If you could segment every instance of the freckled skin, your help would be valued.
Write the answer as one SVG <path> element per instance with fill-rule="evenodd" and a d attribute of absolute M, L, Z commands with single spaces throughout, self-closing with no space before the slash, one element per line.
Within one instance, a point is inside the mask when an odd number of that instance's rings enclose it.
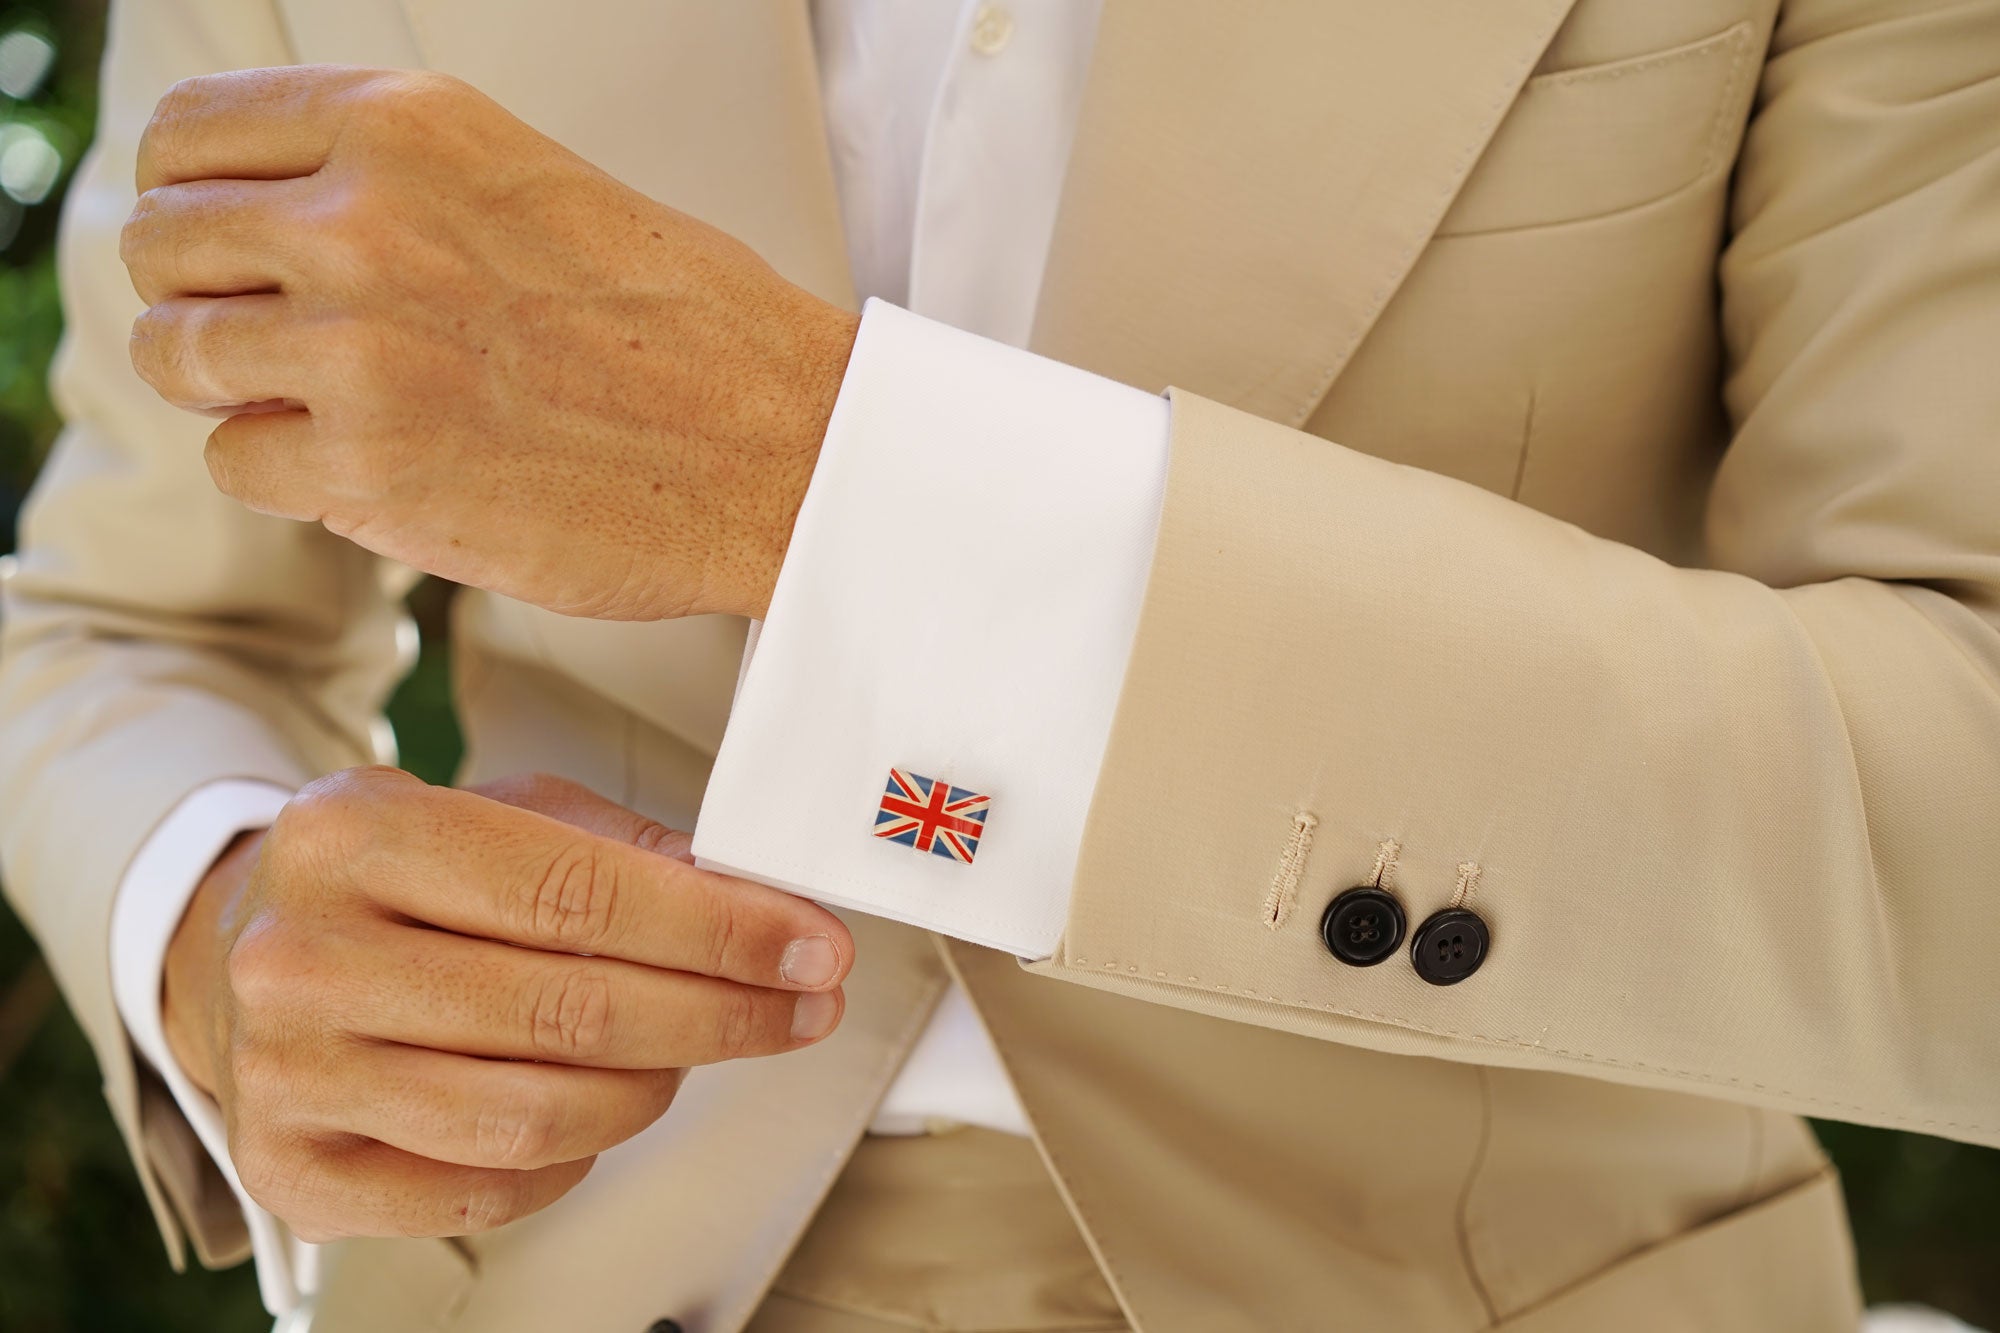
<path fill-rule="evenodd" d="M 306 67 L 192 79 L 167 97 L 142 148 L 142 198 L 126 233 L 125 258 L 150 309 L 134 330 L 134 365 L 163 396 L 186 407 L 229 415 L 211 437 L 207 463 L 221 488 L 257 509 L 309 520 L 406 564 L 574 615 L 626 619 L 764 611 L 849 355 L 858 320 L 784 280 L 739 241 L 615 181 L 461 83 L 438 75 Z M 293 410 L 241 413 L 247 402 Z"/>

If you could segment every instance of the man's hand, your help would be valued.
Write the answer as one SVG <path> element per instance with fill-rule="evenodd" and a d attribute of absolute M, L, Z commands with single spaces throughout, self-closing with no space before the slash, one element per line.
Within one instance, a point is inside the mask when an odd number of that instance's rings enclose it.
<path fill-rule="evenodd" d="M 667 1110 L 688 1065 L 795 1050 L 824 1037 L 839 1020 L 854 945 L 845 927 L 827 911 L 788 894 L 694 869 L 684 838 L 568 782 L 538 777 L 485 787 L 485 795 L 432 787 L 393 769 L 354 769 L 307 786 L 261 839 L 243 839 L 217 863 L 177 931 L 166 962 L 165 1014 L 169 1043 L 192 1079 L 217 1097 L 228 1127 L 231 1156 L 249 1193 L 305 1238 L 467 1234 L 497 1226 L 545 1206 L 582 1180 L 597 1153 L 635 1135 Z"/>
<path fill-rule="evenodd" d="M 125 230 L 123 254 L 147 310 L 133 329 L 135 368 L 169 402 L 227 418 L 210 437 L 206 461 L 220 488 L 258 510 L 311 521 L 402 563 L 570 614 L 639 620 L 711 611 L 763 614 L 851 351 L 857 319 L 785 281 L 744 245 L 613 180 L 457 80 L 426 73 L 299 67 L 202 76 L 177 85 L 160 104 L 140 147 L 137 207 Z"/>

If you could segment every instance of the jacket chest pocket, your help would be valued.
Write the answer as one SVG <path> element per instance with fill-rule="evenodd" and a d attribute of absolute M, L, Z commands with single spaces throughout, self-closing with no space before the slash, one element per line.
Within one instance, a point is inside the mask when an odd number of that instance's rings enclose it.
<path fill-rule="evenodd" d="M 1736 151 L 1759 66 L 1758 29 L 1746 20 L 1691 43 L 1628 59 L 1541 74 L 1528 81 L 1437 231 L 1439 235 L 1465 235 L 1584 220 L 1644 207 L 1727 171 Z"/>

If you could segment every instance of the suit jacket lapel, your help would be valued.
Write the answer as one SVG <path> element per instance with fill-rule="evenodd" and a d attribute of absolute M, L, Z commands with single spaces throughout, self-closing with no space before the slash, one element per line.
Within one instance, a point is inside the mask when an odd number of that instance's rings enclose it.
<path fill-rule="evenodd" d="M 712 4 L 707 0 L 591 0 L 586 16 L 512 0 L 400 0 L 424 65 L 461 77 L 499 96 L 511 111 L 633 187 L 721 228 L 749 244 L 788 278 L 850 309 L 854 302 L 824 125 L 808 9 L 804 1 Z M 534 40 L 522 40 L 522 26 L 539 27 Z"/>
<path fill-rule="evenodd" d="M 1151 390 L 1175 384 L 1279 421 L 1303 424 L 1402 281 L 1574 0 L 1410 0 L 1244 7 L 1203 0 L 1107 0 L 1033 339 L 1036 350 Z"/>

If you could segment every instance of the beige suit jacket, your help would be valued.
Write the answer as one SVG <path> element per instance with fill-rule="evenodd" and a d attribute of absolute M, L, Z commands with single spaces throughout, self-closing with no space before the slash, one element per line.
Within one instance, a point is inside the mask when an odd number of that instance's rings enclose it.
<path fill-rule="evenodd" d="M 1051 1169 L 1135 1325 L 1145 1330 L 1830 1329 L 1854 1319 L 1840 1197 L 1800 1111 L 2000 1143 L 2000 1025 L 1992 1022 L 2000 834 L 2000 12 L 1983 0 L 1570 0 L 1322 0 L 1257 6 L 1117 0 L 1107 5 L 1033 340 L 1037 350 L 1154 390 L 1174 386 L 1171 478 L 1150 587 L 1058 954 L 1034 967 L 865 918 L 843 1031 L 808 1053 L 699 1071 L 672 1112 L 546 1213 L 472 1241 L 351 1243 L 333 1252 L 320 1330 L 738 1327 L 838 1169 L 951 971 L 966 983 L 1006 1058 Z M 307 59 L 427 65 L 460 75 L 633 185 L 740 235 L 813 291 L 850 302 L 803 1 L 127 0 L 114 16 L 101 141 L 73 195 L 63 262 L 73 324 L 59 378 L 70 427 L 33 499 L 4 627 L 4 868 L 102 1058 L 108 1093 L 172 1243 L 240 1255 L 234 1211 L 154 1080 L 135 1073 L 105 975 L 108 901 L 131 852 L 184 792 L 226 775 L 290 782 L 374 756 L 405 577 L 317 529 L 252 516 L 212 492 L 199 459 L 204 424 L 163 408 L 126 368 L 126 326 L 138 307 L 115 256 L 137 135 L 157 94 L 182 74 Z M 673 823 L 690 822 L 725 715 L 739 625 L 582 623 L 474 593 L 457 617 L 469 777 L 547 768 Z M 1492 956 L 1464 985 L 1427 987 L 1408 966 L 1342 967 L 1315 935 L 1325 902 L 1381 873 L 1417 921 L 1458 896 L 1492 924 Z"/>

